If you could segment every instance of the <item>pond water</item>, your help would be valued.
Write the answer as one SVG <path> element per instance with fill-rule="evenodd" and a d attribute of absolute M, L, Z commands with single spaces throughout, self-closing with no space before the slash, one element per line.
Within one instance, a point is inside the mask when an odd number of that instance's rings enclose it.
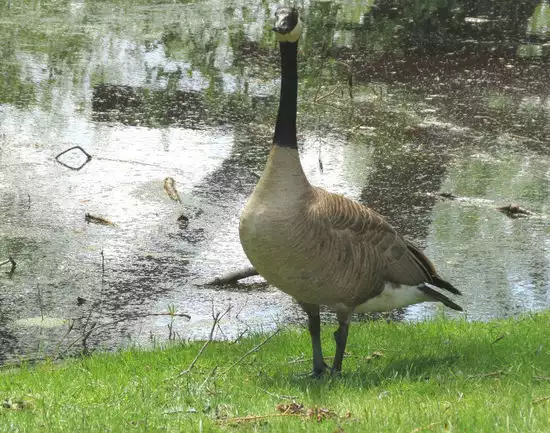
<path fill-rule="evenodd" d="M 205 2 L 83 1 L 1 2 L 0 10 L 0 264 L 12 257 L 18 265 L 12 273 L 9 262 L 0 266 L 0 362 L 56 356 L 135 344 L 149 345 L 175 338 L 206 338 L 211 330 L 213 312 L 228 311 L 216 332 L 217 338 L 235 338 L 246 332 L 270 330 L 283 323 L 303 321 L 303 315 L 290 298 L 255 277 L 221 289 L 205 283 L 216 277 L 249 265 L 238 241 L 238 217 L 262 170 L 269 149 L 278 95 L 278 50 L 269 28 L 276 3 L 264 1 Z M 369 1 L 335 2 L 301 2 L 307 29 L 300 46 L 299 135 L 303 163 L 311 182 L 363 202 L 385 215 L 401 232 L 424 247 L 443 277 L 462 290 L 463 315 L 432 304 L 409 307 L 393 316 L 406 320 L 419 320 L 442 314 L 476 320 L 513 316 L 550 307 L 550 81 L 547 3 L 525 1 L 525 10 L 506 16 L 506 7 L 496 10 L 489 1 L 442 16 L 436 31 L 425 24 L 435 15 L 427 9 L 372 8 Z M 532 214 L 513 219 L 496 208 L 514 203 Z M 77 145 L 93 157 L 88 161 L 77 149 L 59 158 L 68 165 L 85 165 L 74 171 L 55 161 L 58 153 Z M 163 187 L 166 177 L 174 178 L 182 203 L 170 199 Z M 113 224 L 96 224 L 85 219 L 87 213 Z"/>

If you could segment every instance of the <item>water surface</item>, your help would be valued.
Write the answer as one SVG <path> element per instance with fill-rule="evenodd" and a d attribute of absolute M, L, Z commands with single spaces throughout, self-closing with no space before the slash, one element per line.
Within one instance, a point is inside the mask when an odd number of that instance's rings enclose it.
<path fill-rule="evenodd" d="M 8 264 L 0 268 L 0 362 L 165 341 L 175 333 L 178 338 L 205 338 L 211 329 L 212 313 L 230 308 L 217 333 L 218 338 L 235 338 L 245 331 L 270 330 L 282 323 L 304 320 L 292 300 L 256 278 L 223 289 L 203 284 L 212 278 L 247 265 L 237 234 L 239 214 L 261 171 L 269 148 L 278 96 L 278 49 L 269 30 L 275 2 L 164 2 L 67 1 L 1 5 L 0 68 L 0 263 L 12 256 L 18 265 L 12 275 Z M 545 3 L 526 2 L 524 11 L 506 15 L 507 11 L 465 9 L 442 19 L 438 38 L 434 38 L 423 11 L 372 9 L 369 1 L 359 2 L 313 2 L 302 5 L 307 24 L 300 51 L 299 135 L 303 165 L 312 183 L 346 195 L 377 209 L 407 236 L 423 246 L 443 276 L 464 291 L 460 301 L 469 320 L 485 320 L 544 309 L 550 305 L 550 158 L 548 148 L 550 125 L 550 80 L 545 41 Z M 71 146 L 82 146 L 93 158 L 79 171 L 58 164 L 54 156 Z M 428 304 L 406 308 L 395 316 L 408 320 L 426 319 L 444 311 L 439 305 Z M 510 218 L 495 208 L 515 203 L 533 213 L 525 218 Z M 172 201 L 162 187 L 165 177 L 174 178 L 183 203 Z M 62 160 L 75 165 L 85 162 L 82 155 L 73 151 Z M 85 214 L 104 218 L 114 225 L 86 223 Z M 170 310 L 190 317 L 169 317 Z M 409 26 L 411 15 L 418 26 Z"/>

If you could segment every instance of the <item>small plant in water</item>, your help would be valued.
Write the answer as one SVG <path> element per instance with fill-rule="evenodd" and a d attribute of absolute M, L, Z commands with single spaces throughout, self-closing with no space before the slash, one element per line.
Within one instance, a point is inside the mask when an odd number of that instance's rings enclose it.
<path fill-rule="evenodd" d="M 176 306 L 173 304 L 169 304 L 168 307 L 168 314 L 170 317 L 170 323 L 168 323 L 169 336 L 168 337 L 169 341 L 174 341 L 176 336 L 176 335 L 173 329 L 174 324 L 177 311 Z"/>

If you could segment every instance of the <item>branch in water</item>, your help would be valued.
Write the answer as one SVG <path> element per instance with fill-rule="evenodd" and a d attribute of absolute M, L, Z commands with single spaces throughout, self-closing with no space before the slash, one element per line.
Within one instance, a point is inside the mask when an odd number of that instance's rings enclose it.
<path fill-rule="evenodd" d="M 9 273 L 10 277 L 13 274 L 17 265 L 13 258 L 10 256 L 8 259 L 2 262 L 0 262 L 0 266 L 6 265 L 7 264 L 11 264 L 11 267 Z"/>
<path fill-rule="evenodd" d="M 207 284 L 212 285 L 220 285 L 236 283 L 238 281 L 245 278 L 253 276 L 258 275 L 258 273 L 255 268 L 250 266 L 250 267 L 245 268 L 232 272 L 220 277 L 216 277 L 216 278 L 208 282 Z"/>

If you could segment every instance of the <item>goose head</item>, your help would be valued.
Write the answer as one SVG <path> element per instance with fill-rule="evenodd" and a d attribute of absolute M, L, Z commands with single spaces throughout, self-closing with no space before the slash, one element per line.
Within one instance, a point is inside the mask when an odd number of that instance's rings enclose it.
<path fill-rule="evenodd" d="M 301 36 L 302 28 L 302 23 L 296 8 L 292 7 L 280 6 L 275 13 L 275 24 L 272 29 L 276 34 L 277 40 L 280 42 L 287 42 L 296 43 Z"/>

